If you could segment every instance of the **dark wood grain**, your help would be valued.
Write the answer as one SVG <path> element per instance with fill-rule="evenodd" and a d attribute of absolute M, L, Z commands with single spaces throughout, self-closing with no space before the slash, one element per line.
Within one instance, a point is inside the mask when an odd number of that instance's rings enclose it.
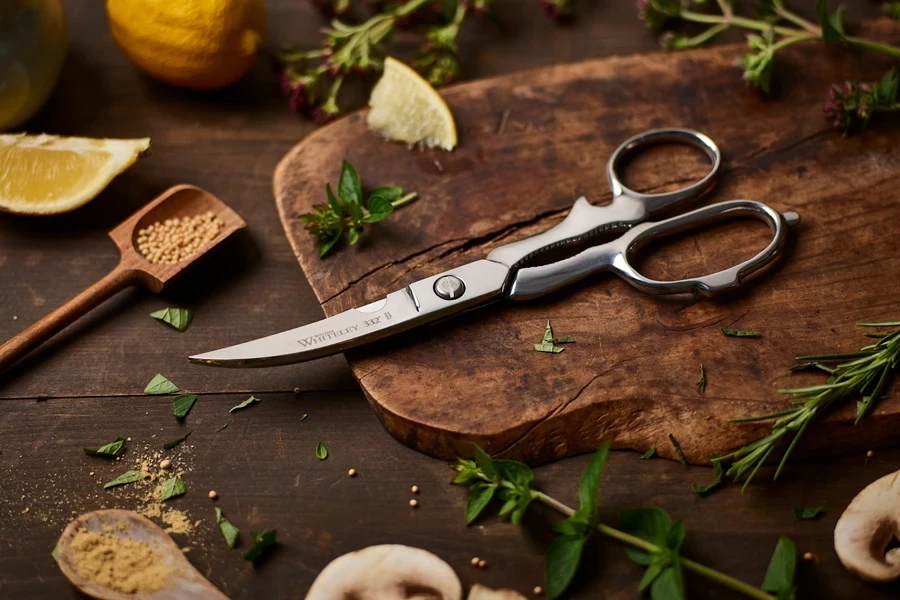
<path fill-rule="evenodd" d="M 168 187 L 191 182 L 220 197 L 245 218 L 249 227 L 159 297 L 137 290 L 116 296 L 0 377 L 0 598 L 81 598 L 64 579 L 48 553 L 70 517 L 103 506 L 136 507 L 129 495 L 106 494 L 100 487 L 119 467 L 84 456 L 79 448 L 130 435 L 133 448 L 167 441 L 190 429 L 193 470 L 188 475 L 189 494 L 172 502 L 203 522 L 192 537 L 175 539 L 194 548 L 187 557 L 232 598 L 297 598 L 333 557 L 372 543 L 405 543 L 425 548 L 448 560 L 466 584 L 478 582 L 528 591 L 541 579 L 542 555 L 550 541 L 545 524 L 554 516 L 539 510 L 521 529 L 491 519 L 467 529 L 463 525 L 464 492 L 448 484 L 449 471 L 443 463 L 403 447 L 383 431 L 341 357 L 280 369 L 222 371 L 187 364 L 186 356 L 320 319 L 323 313 L 286 241 L 271 196 L 271 175 L 279 159 L 315 127 L 288 114 L 274 75 L 262 59 L 246 79 L 228 90 L 199 94 L 167 87 L 141 76 L 114 47 L 100 2 L 65 0 L 71 44 L 61 83 L 47 107 L 28 127 L 29 131 L 104 137 L 152 137 L 154 153 L 119 177 L 99 198 L 70 215 L 40 220 L 0 214 L 0 341 L 11 338 L 108 272 L 118 260 L 106 232 Z M 687 555 L 755 584 L 760 582 L 777 535 L 785 534 L 822 559 L 818 565 L 801 565 L 801 599 L 896 598 L 897 588 L 864 586 L 841 568 L 831 548 L 831 531 L 840 512 L 863 485 L 900 467 L 900 454 L 882 451 L 865 467 L 862 455 L 795 463 L 776 486 L 763 480 L 742 496 L 734 488 L 701 501 L 687 484 L 708 479 L 710 470 L 661 461 L 639 461 L 635 453 L 614 453 L 604 481 L 602 519 L 613 522 L 619 509 L 654 504 L 688 520 Z M 631 2 L 581 2 L 576 23 L 560 29 L 547 21 L 533 2 L 498 4 L 499 20 L 466 24 L 461 42 L 464 77 L 470 79 L 585 59 L 656 50 L 658 44 L 635 18 Z M 616 546 L 604 543 L 590 551 L 574 597 L 635 599 L 639 572 Z M 268 47 L 299 41 L 314 45 L 325 20 L 301 0 L 270 0 Z M 540 487 L 565 502 L 576 503 L 576 482 L 588 459 L 576 456 L 535 470 Z M 171 417 L 171 399 L 137 395 L 157 371 L 202 396 L 182 427 Z M 282 547 L 255 571 L 241 559 L 247 531 L 277 526 Z M 761 107 L 774 112 L 800 88 L 790 80 L 803 66 L 786 62 L 778 94 L 770 105 L 743 91 L 727 97 L 753 113 Z M 219 506 L 246 534 L 241 549 L 228 550 L 215 526 L 208 489 L 220 493 Z M 166 305 L 195 309 L 194 324 L 181 334 L 147 317 Z M 735 597 L 702 581 L 690 580 L 692 598 Z M 791 506 L 826 506 L 819 521 L 796 522 Z M 878 2 L 852 2 L 848 21 L 878 13 Z M 847 160 L 867 156 L 869 136 L 849 141 Z M 265 400 L 242 414 L 226 412 L 252 392 Z M 421 486 L 419 511 L 410 511 L 407 503 L 410 484 Z M 405 57 L 415 52 L 415 38 L 402 34 L 397 43 Z M 488 570 L 472 570 L 467 561 L 476 554 L 490 561 Z M 331 456 L 322 463 L 313 454 L 317 441 L 326 442 Z M 665 246 L 655 254 L 647 269 L 665 268 Z M 854 331 L 837 331 L 834 337 L 854 347 Z M 828 293 L 827 279 L 809 293 Z M 361 473 L 355 480 L 345 476 L 351 466 Z M 559 196 L 560 210 L 573 198 Z"/>
<path fill-rule="evenodd" d="M 778 211 L 798 211 L 804 222 L 790 233 L 786 255 L 777 269 L 734 292 L 711 300 L 701 296 L 662 298 L 641 293 L 611 275 L 597 276 L 539 301 L 507 303 L 349 353 L 351 368 L 383 423 L 397 440 L 442 459 L 470 454 L 473 439 L 492 453 L 536 464 L 589 451 L 608 439 L 614 446 L 642 451 L 655 446 L 664 457 L 676 458 L 667 435 L 675 434 L 690 462 L 705 462 L 762 436 L 770 423 L 729 424 L 729 418 L 779 411 L 788 405 L 774 390 L 807 385 L 823 378 L 792 374 L 793 357 L 808 353 L 846 351 L 866 344 L 853 322 L 893 320 L 897 303 L 883 290 L 900 287 L 900 216 L 895 197 L 900 163 L 891 124 L 852 140 L 843 139 L 821 115 L 822 92 L 834 78 L 860 73 L 873 80 L 889 63 L 806 48 L 781 56 L 783 70 L 793 70 L 791 91 L 776 104 L 749 93 L 732 66 L 745 47 L 724 45 L 698 51 L 613 58 L 537 70 L 460 85 L 444 92 L 462 137 L 454 152 L 428 151 L 413 153 L 367 132 L 363 113 L 351 116 L 309 135 L 278 165 L 274 188 L 285 230 L 312 287 L 328 315 L 366 304 L 415 281 L 479 259 L 501 245 L 546 229 L 562 220 L 574 198 L 583 195 L 597 205 L 610 202 L 604 163 L 622 141 L 647 129 L 670 126 L 695 128 L 715 139 L 725 154 L 722 181 L 707 202 L 744 198 L 764 201 Z M 358 165 L 362 180 L 372 186 L 398 184 L 421 197 L 372 230 L 358 248 L 342 248 L 323 261 L 298 216 L 320 202 L 326 181 L 336 182 L 342 158 Z M 758 228 L 729 224 L 673 238 L 650 249 L 643 273 L 666 281 L 713 272 L 749 259 L 768 242 Z M 849 452 L 894 444 L 900 406 L 885 401 L 871 419 L 855 427 L 855 406 L 847 405 L 807 435 L 797 452 L 816 453 L 835 448 Z M 630 178 L 640 191 L 657 191 L 699 180 L 709 169 L 691 152 L 658 152 L 630 164 Z M 559 333 L 578 340 L 559 356 L 533 352 L 549 318 Z M 762 339 L 724 338 L 721 327 L 762 331 Z M 695 388 L 702 362 L 709 377 L 705 394 Z M 501 115 L 507 115 L 505 131 L 497 133 Z"/>

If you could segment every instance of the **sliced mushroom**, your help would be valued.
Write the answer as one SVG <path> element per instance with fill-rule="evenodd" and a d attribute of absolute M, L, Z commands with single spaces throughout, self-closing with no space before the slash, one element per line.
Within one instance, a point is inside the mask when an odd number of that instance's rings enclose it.
<path fill-rule="evenodd" d="M 462 600 L 462 587 L 453 569 L 445 562 L 433 554 L 421 549 L 400 545 L 376 545 L 346 554 L 330 562 L 318 576 L 306 596 L 306 600 Z"/>
<path fill-rule="evenodd" d="M 835 550 L 842 563 L 850 571 L 869 582 L 887 582 L 900 578 L 900 548 L 887 549 L 900 535 L 900 470 L 879 479 L 862 490 L 851 502 L 838 521 L 834 533 Z"/>
<path fill-rule="evenodd" d="M 525 596 L 516 591 L 509 589 L 500 589 L 496 590 L 483 586 L 479 584 L 475 584 L 471 589 L 467 600 L 528 600 Z"/>

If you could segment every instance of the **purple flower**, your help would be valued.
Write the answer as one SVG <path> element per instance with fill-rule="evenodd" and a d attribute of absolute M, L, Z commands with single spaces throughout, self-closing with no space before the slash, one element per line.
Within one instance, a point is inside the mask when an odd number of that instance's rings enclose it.
<path fill-rule="evenodd" d="M 835 128 L 841 130 L 845 135 L 855 129 L 861 129 L 865 127 L 878 106 L 878 99 L 875 92 L 876 83 L 861 83 L 854 81 L 848 81 L 841 85 L 833 84 L 826 94 L 823 108 L 825 115 L 832 123 Z"/>
<path fill-rule="evenodd" d="M 288 97 L 288 102 L 290 110 L 296 114 L 305 113 L 312 103 L 312 97 L 317 81 L 316 75 L 307 74 L 301 75 L 297 73 L 290 67 L 285 67 L 282 71 L 280 78 L 280 86 L 283 94 Z"/>
<path fill-rule="evenodd" d="M 680 6 L 676 0 L 636 0 L 636 7 L 638 16 L 647 26 L 652 32 L 659 32 L 666 28 L 672 18 L 677 17 L 680 13 Z"/>

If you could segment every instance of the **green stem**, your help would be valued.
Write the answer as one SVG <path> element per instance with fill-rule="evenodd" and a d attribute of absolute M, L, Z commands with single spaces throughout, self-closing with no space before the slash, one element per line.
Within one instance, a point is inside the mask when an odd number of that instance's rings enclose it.
<path fill-rule="evenodd" d="M 866 39 L 852 36 L 846 36 L 844 39 L 849 45 L 868 49 L 883 53 L 891 56 L 900 57 L 900 47 L 898 47 L 888 44 L 881 43 Z"/>
<path fill-rule="evenodd" d="M 407 204 L 417 198 L 417 193 L 413 192 L 402 197 L 391 203 L 395 209 L 396 208 Z"/>
<path fill-rule="evenodd" d="M 811 22 L 788 10 L 779 3 L 776 3 L 775 13 L 782 18 L 802 28 L 819 37 L 821 36 L 821 29 Z"/>
<path fill-rule="evenodd" d="M 406 16 L 410 14 L 428 2 L 430 0 L 410 0 L 410 1 L 398 8 L 393 14 L 398 17 Z"/>
<path fill-rule="evenodd" d="M 751 19 L 734 15 L 712 15 L 686 10 L 682 10 L 679 14 L 680 18 L 692 22 L 712 24 L 723 24 L 732 25 L 759 31 L 767 31 L 772 30 L 779 34 L 792 37 L 800 35 L 805 35 L 803 31 L 798 29 L 779 26 L 774 26 L 764 21 Z"/>
<path fill-rule="evenodd" d="M 757 600 L 776 600 L 775 597 L 755 587 L 713 569 L 691 560 L 682 558 L 681 563 L 685 568 L 735 591 Z M 598 522 L 597 529 L 601 534 L 621 542 L 648 552 L 662 552 L 663 548 L 632 535 Z M 535 499 L 561 513 L 567 516 L 573 515 L 575 510 L 541 492 L 534 492 Z M 502 484 L 507 487 L 512 487 L 505 480 Z"/>

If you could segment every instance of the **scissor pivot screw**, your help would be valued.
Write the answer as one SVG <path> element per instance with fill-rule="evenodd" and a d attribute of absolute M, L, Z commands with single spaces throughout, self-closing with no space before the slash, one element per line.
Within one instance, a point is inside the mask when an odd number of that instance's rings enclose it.
<path fill-rule="evenodd" d="M 465 283 L 460 279 L 452 275 L 445 275 L 435 281 L 434 288 L 435 293 L 440 297 L 446 300 L 452 300 L 460 298 L 465 292 Z"/>

